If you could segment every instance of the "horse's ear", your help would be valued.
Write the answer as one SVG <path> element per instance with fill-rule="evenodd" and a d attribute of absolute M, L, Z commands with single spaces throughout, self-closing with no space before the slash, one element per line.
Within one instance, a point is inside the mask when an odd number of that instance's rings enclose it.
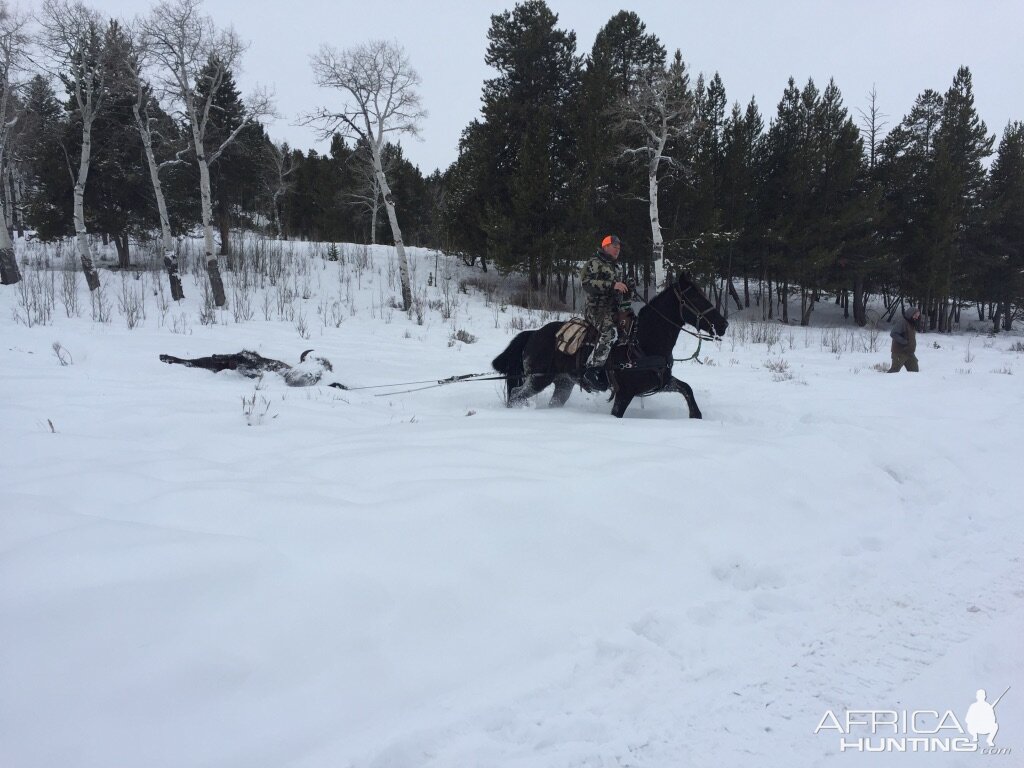
<path fill-rule="evenodd" d="M 309 353 L 313 351 L 313 349 L 309 349 L 304 351 L 303 351 L 300 356 L 300 363 L 305 361 L 306 357 Z"/>

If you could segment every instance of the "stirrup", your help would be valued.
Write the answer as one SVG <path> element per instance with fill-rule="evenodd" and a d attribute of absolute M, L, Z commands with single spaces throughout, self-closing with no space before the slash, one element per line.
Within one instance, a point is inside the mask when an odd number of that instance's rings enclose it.
<path fill-rule="evenodd" d="M 582 378 L 584 383 L 588 389 L 602 391 L 608 388 L 607 378 L 603 368 L 595 367 L 588 367 L 584 372 Z"/>

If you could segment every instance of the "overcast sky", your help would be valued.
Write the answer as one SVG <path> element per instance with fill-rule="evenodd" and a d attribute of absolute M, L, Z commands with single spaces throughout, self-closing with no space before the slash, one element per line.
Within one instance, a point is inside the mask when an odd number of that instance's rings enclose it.
<path fill-rule="evenodd" d="M 810 76 L 821 89 L 833 76 L 854 118 L 874 85 L 890 128 L 908 112 L 916 96 L 928 87 L 944 93 L 960 65 L 967 64 L 973 73 L 976 105 L 990 132 L 1000 136 L 1008 120 L 1024 120 L 1024 0 L 705 0 L 699 3 L 682 0 L 547 0 L 562 28 L 576 31 L 578 53 L 588 53 L 598 30 L 619 10 L 634 10 L 671 53 L 678 47 L 693 74 L 720 72 L 730 103 L 756 97 L 767 126 L 790 75 L 802 86 Z M 269 126 L 270 135 L 300 149 L 327 148 L 309 129 L 293 126 L 301 112 L 337 102 L 337 95 L 314 86 L 308 57 L 325 41 L 342 49 L 375 38 L 395 39 L 403 46 L 422 80 L 421 95 L 429 115 L 423 125 L 422 140 L 403 139 L 405 155 L 425 173 L 448 166 L 456 157 L 460 132 L 479 112 L 482 82 L 495 74 L 483 63 L 491 14 L 513 9 L 515 3 L 490 0 L 300 0 L 296 2 L 253 0 L 205 0 L 204 9 L 220 27 L 232 25 L 250 45 L 237 81 L 244 95 L 258 82 L 273 89 L 281 119 Z M 84 0 L 105 13 L 129 18 L 147 6 L 144 0 Z"/>

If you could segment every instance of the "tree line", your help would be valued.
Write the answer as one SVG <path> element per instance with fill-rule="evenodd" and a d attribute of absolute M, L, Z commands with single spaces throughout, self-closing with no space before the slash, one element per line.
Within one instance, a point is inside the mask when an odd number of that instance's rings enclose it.
<path fill-rule="evenodd" d="M 461 132 L 458 158 L 448 168 L 426 176 L 403 156 L 400 137 L 417 132 L 422 119 L 415 71 L 398 46 L 380 41 L 342 51 L 323 45 L 312 61 L 315 81 L 342 94 L 341 106 L 316 108 L 302 118 L 329 141 L 329 152 L 303 151 L 272 140 L 261 123 L 274 109 L 264 94 L 242 97 L 233 79 L 245 47 L 230 30 L 218 29 L 193 0 L 164 0 L 131 24 L 105 20 L 79 2 L 45 0 L 37 35 L 0 0 L 0 192 L 5 227 L 0 235 L 0 276 L 6 284 L 18 278 L 9 236 L 28 228 L 44 239 L 75 236 L 86 275 L 92 268 L 87 231 L 111 239 L 124 266 L 130 263 L 130 241 L 159 239 L 175 298 L 181 294 L 173 235 L 202 225 L 212 299 L 223 304 L 217 256 L 230 253 L 232 227 L 257 228 L 278 237 L 353 242 L 395 241 L 404 265 L 403 243 L 439 248 L 485 268 L 523 272 L 531 286 L 565 298 L 573 275 L 603 233 L 619 234 L 629 268 L 648 291 L 677 269 L 702 277 L 722 310 L 759 303 L 763 316 L 786 320 L 799 298 L 798 322 L 808 324 L 816 303 L 827 295 L 863 326 L 869 296 L 880 296 L 893 311 L 904 300 L 921 307 L 935 330 L 950 330 L 965 310 L 1008 330 L 1024 303 L 1024 122 L 1008 123 L 998 142 L 975 110 L 971 71 L 961 66 L 946 91 L 924 90 L 898 124 L 889 126 L 873 92 L 852 116 L 836 83 L 788 82 L 773 114 L 766 119 L 755 100 L 730 104 L 720 75 L 696 74 L 631 12 L 620 11 L 601 28 L 587 54 L 543 0 L 529 0 L 492 17 L 484 60 L 495 72 L 483 85 L 481 114 Z M 390 93 L 390 113 L 374 112 L 372 94 Z"/>

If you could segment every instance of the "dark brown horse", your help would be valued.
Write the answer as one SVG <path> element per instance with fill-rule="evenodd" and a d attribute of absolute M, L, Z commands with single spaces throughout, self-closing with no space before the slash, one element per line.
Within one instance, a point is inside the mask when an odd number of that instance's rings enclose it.
<path fill-rule="evenodd" d="M 728 325 L 727 321 L 687 275 L 681 275 L 642 308 L 637 316 L 634 337 L 641 354 L 632 353 L 624 346 L 615 346 L 608 362 L 607 371 L 614 402 L 611 415 L 621 418 L 634 397 L 663 392 L 678 392 L 687 400 L 690 418 L 702 418 L 690 385 L 671 375 L 674 347 L 684 325 L 689 325 L 708 338 L 722 337 Z M 524 404 L 527 399 L 554 384 L 555 389 L 550 402 L 551 407 L 562 406 L 568 400 L 574 385 L 580 383 L 584 370 L 579 360 L 585 360 L 588 349 L 581 356 L 563 354 L 557 350 L 555 335 L 563 323 L 555 321 L 538 329 L 520 333 L 492 363 L 493 368 L 506 376 L 506 400 L 509 407 Z"/>

